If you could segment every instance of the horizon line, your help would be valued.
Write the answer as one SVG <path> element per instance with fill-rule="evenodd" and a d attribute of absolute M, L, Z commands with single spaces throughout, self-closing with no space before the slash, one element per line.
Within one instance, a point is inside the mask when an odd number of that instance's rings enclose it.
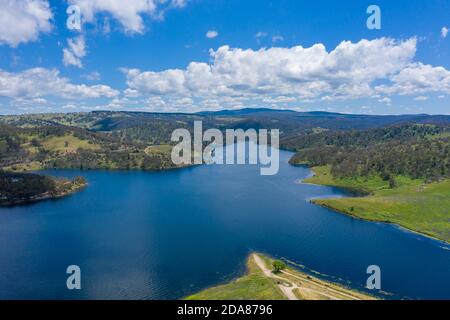
<path fill-rule="evenodd" d="M 7 114 L 0 114 L 0 117 L 17 116 L 29 116 L 59 114 L 85 114 L 98 112 L 111 113 L 135 113 L 156 114 L 179 115 L 191 115 L 212 114 L 216 114 L 224 112 L 229 112 L 229 113 L 246 111 L 261 112 L 267 111 L 268 112 L 289 112 L 302 114 L 313 113 L 317 113 L 341 115 L 366 116 L 438 116 L 450 116 L 450 113 L 446 114 L 440 113 L 436 114 L 432 113 L 410 113 L 388 114 L 376 114 L 354 113 L 338 112 L 319 110 L 311 110 L 299 111 L 291 109 L 278 109 L 262 107 L 245 107 L 247 108 L 233 109 L 207 110 L 193 112 L 171 111 L 166 112 L 164 111 L 149 111 L 127 110 L 97 110 L 65 112 L 41 112 L 29 113 Z"/>

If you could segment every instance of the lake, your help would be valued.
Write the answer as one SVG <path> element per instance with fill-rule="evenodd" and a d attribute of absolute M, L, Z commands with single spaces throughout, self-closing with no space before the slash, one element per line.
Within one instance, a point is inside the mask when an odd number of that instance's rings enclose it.
<path fill-rule="evenodd" d="M 81 175 L 87 178 L 89 185 L 85 190 L 66 198 L 7 208 L 0 208 L 0 299 L 178 299 L 207 287 L 225 282 L 244 273 L 246 256 L 253 251 L 263 252 L 276 257 L 283 257 L 296 264 L 305 266 L 307 272 L 360 289 L 364 287 L 368 276 L 365 271 L 369 265 L 380 265 L 382 290 L 391 293 L 384 298 L 450 299 L 450 246 L 390 225 L 362 221 L 310 204 L 309 200 L 316 197 L 343 196 L 345 192 L 335 188 L 302 184 L 297 181 L 311 174 L 308 168 L 289 166 L 288 161 L 292 153 L 280 151 L 280 172 L 274 176 L 260 176 L 258 166 L 207 165 L 179 170 L 154 173 L 147 172 L 58 170 L 47 172 L 54 175 L 70 177 Z M 66 267 L 73 264 L 81 266 L 82 290 L 69 291 L 66 287 Z"/>

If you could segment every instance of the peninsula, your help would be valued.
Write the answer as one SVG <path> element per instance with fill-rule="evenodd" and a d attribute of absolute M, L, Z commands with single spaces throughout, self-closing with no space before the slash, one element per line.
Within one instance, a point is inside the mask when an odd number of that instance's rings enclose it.
<path fill-rule="evenodd" d="M 247 260 L 247 274 L 242 277 L 232 281 L 230 283 L 207 289 L 186 298 L 188 300 L 375 300 L 373 296 L 350 289 L 341 285 L 318 279 L 291 267 L 280 261 L 275 260 L 260 253 L 252 253 Z"/>

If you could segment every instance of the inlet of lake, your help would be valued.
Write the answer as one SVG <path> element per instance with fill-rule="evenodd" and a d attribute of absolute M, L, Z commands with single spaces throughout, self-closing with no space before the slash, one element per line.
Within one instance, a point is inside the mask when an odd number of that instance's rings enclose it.
<path fill-rule="evenodd" d="M 0 208 L 0 299 L 179 299 L 208 287 L 226 282 L 245 273 L 245 262 L 249 253 L 255 251 L 286 259 L 298 265 L 303 271 L 362 290 L 366 284 L 368 265 L 378 265 L 381 269 L 382 298 L 450 299 L 450 246 L 391 225 L 363 221 L 311 204 L 310 198 L 346 195 L 345 191 L 329 187 L 302 184 L 298 181 L 312 174 L 308 168 L 289 166 L 288 161 L 292 154 L 281 150 L 279 174 L 272 176 L 261 176 L 258 165 L 206 165 L 165 172 L 56 170 L 47 172 L 53 175 L 68 177 L 85 176 L 89 184 L 85 190 L 65 198 L 40 202 L 28 205 Z M 68 290 L 66 286 L 66 267 L 77 264 L 81 269 L 81 290 Z"/>

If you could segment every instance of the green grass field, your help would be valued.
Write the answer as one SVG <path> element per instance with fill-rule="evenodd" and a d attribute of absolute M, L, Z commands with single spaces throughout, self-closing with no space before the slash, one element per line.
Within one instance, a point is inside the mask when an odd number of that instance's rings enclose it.
<path fill-rule="evenodd" d="M 255 263 L 253 259 L 248 259 L 247 266 L 248 271 L 246 275 L 231 282 L 230 283 L 210 288 L 190 296 L 185 299 L 189 300 L 285 300 L 286 298 L 278 287 L 275 281 L 265 276 Z"/>
<path fill-rule="evenodd" d="M 46 139 L 42 141 L 42 145 L 46 150 L 55 152 L 70 153 L 76 152 L 78 148 L 89 150 L 96 150 L 101 148 L 97 145 L 89 143 L 89 141 L 80 139 L 72 135 L 66 135 L 64 136 L 57 136 Z"/>
<path fill-rule="evenodd" d="M 149 155 L 154 154 L 164 154 L 162 155 L 168 154 L 170 155 L 172 151 L 172 146 L 168 145 L 152 145 L 154 146 L 150 146 L 145 149 L 145 153 Z"/>
<path fill-rule="evenodd" d="M 431 236 L 450 243 L 450 180 L 426 184 L 421 180 L 414 180 L 404 177 L 396 177 L 397 187 L 393 189 L 389 188 L 388 182 L 376 177 L 366 179 L 362 178 L 354 179 L 349 178 L 343 179 L 336 179 L 331 175 L 329 167 L 316 167 L 312 170 L 317 174 L 304 182 L 317 184 L 335 186 L 370 193 L 368 196 L 355 198 L 322 199 L 314 200 L 314 203 L 360 218 L 368 220 L 394 223 L 411 230 Z"/>

